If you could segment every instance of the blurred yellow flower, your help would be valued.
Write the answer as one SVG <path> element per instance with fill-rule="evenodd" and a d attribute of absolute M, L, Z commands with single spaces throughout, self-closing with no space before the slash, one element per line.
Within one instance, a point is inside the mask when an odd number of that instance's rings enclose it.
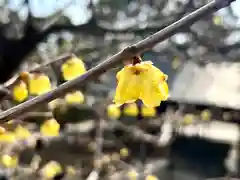
<path fill-rule="evenodd" d="M 212 115 L 211 111 L 207 110 L 205 110 L 201 112 L 200 117 L 201 115 L 201 120 L 207 121 L 211 120 L 212 116 Z"/>
<path fill-rule="evenodd" d="M 84 96 L 82 92 L 80 91 L 76 91 L 74 92 L 68 93 L 64 96 L 66 97 L 64 98 L 67 103 L 70 104 L 74 103 L 81 104 L 84 102 Z"/>
<path fill-rule="evenodd" d="M 181 62 L 179 58 L 178 57 L 174 57 L 171 64 L 173 69 L 177 69 L 181 64 Z"/>
<path fill-rule="evenodd" d="M 29 89 L 29 93 L 32 95 L 37 96 L 45 93 L 51 90 L 52 89 L 50 80 L 48 76 L 42 73 L 36 73 L 38 74 L 34 74 L 29 77 L 29 83 L 28 81 Z"/>
<path fill-rule="evenodd" d="M 212 18 L 214 24 L 217 25 L 221 25 L 222 23 L 222 17 L 220 16 L 213 16 L 213 20 Z"/>
<path fill-rule="evenodd" d="M 86 71 L 84 64 L 82 60 L 76 57 L 74 57 L 68 60 L 64 63 L 62 65 L 61 69 L 64 80 L 67 81 L 74 79 L 79 76 L 85 73 Z"/>
<path fill-rule="evenodd" d="M 123 110 L 124 115 L 131 116 L 137 116 L 139 112 L 139 111 L 138 107 L 136 103 L 129 103 L 128 105 L 127 103 Z"/>
<path fill-rule="evenodd" d="M 156 109 L 157 108 L 153 107 L 142 106 L 141 109 L 141 113 L 143 117 L 155 117 L 156 115 Z"/>
<path fill-rule="evenodd" d="M 20 103 L 27 99 L 28 97 L 28 90 L 27 85 L 23 82 L 25 81 L 19 81 L 13 88 L 12 92 L 13 96 L 13 99 L 18 102 Z"/>
<path fill-rule="evenodd" d="M 146 180 L 158 180 L 158 178 L 154 175 L 147 175 L 145 179 Z"/>
<path fill-rule="evenodd" d="M 13 143 L 17 140 L 16 139 L 15 133 L 6 131 L 7 132 L 1 132 L 0 135 L 0 143 Z"/>
<path fill-rule="evenodd" d="M 1 163 L 7 168 L 14 168 L 18 166 L 18 157 L 17 156 L 3 155 L 2 155 L 1 159 Z"/>
<path fill-rule="evenodd" d="M 109 118 L 114 119 L 118 119 L 120 117 L 121 113 L 120 107 L 115 105 L 116 104 L 111 104 L 107 106 L 107 114 Z"/>
<path fill-rule="evenodd" d="M 120 156 L 123 157 L 128 157 L 129 155 L 129 150 L 127 148 L 124 148 L 120 149 Z"/>
<path fill-rule="evenodd" d="M 135 170 L 130 170 L 132 171 L 127 172 L 127 177 L 131 180 L 137 180 L 138 174 Z"/>
<path fill-rule="evenodd" d="M 117 105 L 121 105 L 125 103 L 130 103 L 135 101 L 140 98 L 146 106 L 153 107 L 159 106 L 161 102 L 167 100 L 169 96 L 168 85 L 166 81 L 168 77 L 162 71 L 155 67 L 151 61 L 146 61 L 144 62 L 138 63 L 134 65 L 126 65 L 122 70 L 118 72 L 116 76 L 118 83 L 115 96 L 114 101 Z"/>
<path fill-rule="evenodd" d="M 189 125 L 193 123 L 194 119 L 194 115 L 192 114 L 186 114 L 183 119 L 183 123 L 186 125 Z"/>
<path fill-rule="evenodd" d="M 14 130 L 16 138 L 24 140 L 25 139 L 26 139 L 31 136 L 31 135 L 30 131 L 26 128 L 25 128 L 20 125 L 18 125 L 15 130 L 15 132 Z"/>
<path fill-rule="evenodd" d="M 59 134 L 60 126 L 58 122 L 54 119 L 50 119 L 48 120 L 47 120 L 41 125 L 40 130 L 41 134 L 45 136 L 58 136 Z"/>
<path fill-rule="evenodd" d="M 67 166 L 66 169 L 67 174 L 70 175 L 75 175 L 77 173 L 75 168 L 72 166 Z"/>
<path fill-rule="evenodd" d="M 42 173 L 44 177 L 50 179 L 54 178 L 54 177 L 62 172 L 62 168 L 60 164 L 58 162 L 52 161 L 50 162 L 44 166 L 43 170 L 42 168 Z"/>

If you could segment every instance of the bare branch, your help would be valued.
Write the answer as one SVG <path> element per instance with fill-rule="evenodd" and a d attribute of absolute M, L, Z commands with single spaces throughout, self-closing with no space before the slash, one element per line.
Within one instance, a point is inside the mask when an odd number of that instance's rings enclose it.
<path fill-rule="evenodd" d="M 0 118 L 3 122 L 17 117 L 17 116 L 26 112 L 33 108 L 37 107 L 40 104 L 48 102 L 57 98 L 63 95 L 76 86 L 83 85 L 97 77 L 98 77 L 105 72 L 119 64 L 119 63 L 125 59 L 133 58 L 132 57 L 142 53 L 147 50 L 151 49 L 156 44 L 168 38 L 177 32 L 186 27 L 191 25 L 201 18 L 206 15 L 214 12 L 221 8 L 225 7 L 235 0 L 222 1 L 224 0 L 215 0 L 202 7 L 171 25 L 141 41 L 128 47 L 114 55 L 104 62 L 91 69 L 81 76 L 73 80 L 60 85 L 59 87 L 43 95 L 34 98 L 26 102 L 7 110 L 0 114 Z"/>

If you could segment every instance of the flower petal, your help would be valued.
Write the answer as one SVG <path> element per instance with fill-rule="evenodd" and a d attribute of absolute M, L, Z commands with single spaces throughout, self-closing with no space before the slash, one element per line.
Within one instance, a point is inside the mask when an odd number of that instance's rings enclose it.
<path fill-rule="evenodd" d="M 139 99 L 140 98 L 146 106 L 151 107 L 155 107 L 160 105 L 160 103 L 168 98 L 168 86 L 166 82 L 165 81 L 165 75 L 162 71 L 155 67 L 151 65 L 150 65 L 148 70 L 146 71 L 141 75 L 142 89 Z"/>
<path fill-rule="evenodd" d="M 130 67 L 122 70 L 121 70 L 117 76 L 118 80 L 118 84 L 116 90 L 115 99 L 114 97 L 114 102 L 119 105 L 136 101 L 138 98 L 141 90 L 140 77 L 137 75 L 133 74 Z"/>

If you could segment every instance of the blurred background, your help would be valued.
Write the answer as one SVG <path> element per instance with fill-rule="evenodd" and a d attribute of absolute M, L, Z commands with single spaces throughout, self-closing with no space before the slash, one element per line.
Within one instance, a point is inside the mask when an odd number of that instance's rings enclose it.
<path fill-rule="evenodd" d="M 13 123 L 6 123 L 1 126 L 6 129 L 0 134 L 0 143 L 2 162 L 0 174 L 4 178 L 27 179 L 40 179 L 47 176 L 51 179 L 86 179 L 91 172 L 99 172 L 99 179 L 141 179 L 154 180 L 158 178 L 163 180 L 240 179 L 240 162 L 239 153 L 240 130 L 239 126 L 240 112 L 240 61 L 240 29 L 240 1 L 236 1 L 230 6 L 210 15 L 206 16 L 190 27 L 186 27 L 170 38 L 156 45 L 153 49 L 146 52 L 142 55 L 143 60 L 150 60 L 168 76 L 168 81 L 171 97 L 168 101 L 163 103 L 149 114 L 144 114 L 142 103 L 135 103 L 136 107 L 129 107 L 125 105 L 119 109 L 111 106 L 116 84 L 115 74 L 122 66 L 110 70 L 85 86 L 77 88 L 69 93 L 80 92 L 69 101 L 65 97 L 55 103 L 43 105 L 22 117 L 13 120 Z M 2 72 L 7 72 L 6 61 L 23 62 L 18 71 L 38 72 L 46 74 L 51 79 L 52 87 L 56 87 L 64 82 L 61 67 L 67 59 L 78 58 L 84 62 L 86 69 L 93 67 L 127 46 L 139 41 L 176 21 L 211 1 L 205 0 L 125 0 L 118 1 L 109 0 L 0 0 L 0 64 Z M 17 71 L 15 76 L 2 85 L 9 91 L 10 98 L 2 98 L 1 103 L 1 112 L 26 100 L 19 102 L 12 100 L 12 92 L 19 78 Z M 60 125 L 60 134 L 54 135 L 43 135 L 41 128 L 46 120 L 54 123 L 54 118 Z M 45 173 L 43 166 L 52 161 L 61 165 L 49 166 Z M 94 144 L 96 136 L 103 136 L 102 140 Z M 101 130 L 99 130 L 99 119 L 103 120 Z M 35 95 L 31 95 L 26 99 L 31 99 Z M 50 129 L 45 131 L 59 131 Z M 77 56 L 68 55 L 72 53 Z"/>

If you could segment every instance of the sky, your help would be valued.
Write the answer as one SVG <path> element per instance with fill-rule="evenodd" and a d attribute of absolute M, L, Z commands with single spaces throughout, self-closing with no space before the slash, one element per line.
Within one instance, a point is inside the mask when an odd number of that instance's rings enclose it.
<path fill-rule="evenodd" d="M 29 3 L 31 13 L 35 16 L 38 17 L 45 17 L 51 15 L 60 9 L 67 6 L 69 8 L 65 8 L 64 12 L 64 16 L 65 15 L 71 18 L 72 23 L 77 25 L 80 24 L 85 23 L 91 16 L 90 12 L 86 10 L 86 6 L 88 5 L 89 1 L 90 0 L 30 0 L 30 5 Z M 24 0 L 8 0 L 9 5 L 9 9 L 10 8 L 14 10 L 19 11 L 20 6 Z M 25 16 L 27 13 L 28 9 L 27 7 L 23 7 L 20 11 L 20 15 Z M 0 0 L 0 5 L 3 1 L 5 0 Z M 97 1 L 99 0 L 94 0 Z"/>
<path fill-rule="evenodd" d="M 30 0 L 30 9 L 33 15 L 37 17 L 44 17 L 48 16 L 52 14 L 61 8 L 62 8 L 71 2 L 71 5 L 64 9 L 64 15 L 68 16 L 71 19 L 72 23 L 77 25 L 80 24 L 84 23 L 89 19 L 91 15 L 89 11 L 87 11 L 86 7 L 89 2 L 89 0 Z M 18 11 L 20 6 L 19 5 L 25 0 L 7 0 L 9 4 L 9 8 L 13 9 Z M 239 12 L 240 6 L 240 0 L 236 0 L 236 2 L 232 3 L 232 6 L 235 13 L 239 18 L 240 16 L 240 10 Z M 20 16 L 25 17 L 25 14 L 26 16 L 28 10 L 27 7 L 23 7 L 20 12 Z M 0 0 L 0 4 L 1 4 L 6 0 Z M 224 14 L 224 10 L 219 12 L 221 13 L 219 14 Z M 240 25 L 240 17 L 239 20 L 238 24 Z M 99 0 L 95 0 L 96 3 Z"/>

